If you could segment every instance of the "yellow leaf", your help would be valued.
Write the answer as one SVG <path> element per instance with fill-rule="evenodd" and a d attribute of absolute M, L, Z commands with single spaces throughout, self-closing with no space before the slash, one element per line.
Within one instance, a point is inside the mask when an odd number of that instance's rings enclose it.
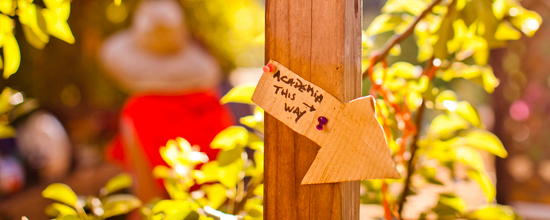
<path fill-rule="evenodd" d="M 461 101 L 457 103 L 456 111 L 455 112 L 463 118 L 474 126 L 479 127 L 481 126 L 481 122 L 478 114 L 476 110 L 466 101 Z"/>
<path fill-rule="evenodd" d="M 11 15 L 13 11 L 13 1 L 11 0 L 0 0 L 0 12 L 1 12 L 7 15 Z"/>
<path fill-rule="evenodd" d="M 476 130 L 467 134 L 465 138 L 467 145 L 475 148 L 487 151 L 493 154 L 502 158 L 506 158 L 508 154 L 503 145 L 501 141 L 495 135 L 490 132 L 483 130 Z"/>
<path fill-rule="evenodd" d="M 17 71 L 19 67 L 21 59 L 20 54 L 20 52 L 18 44 L 13 34 L 4 34 L 2 40 L 3 46 L 4 60 L 5 58 L 4 65 L 4 70 L 3 77 L 6 79 Z"/>
<path fill-rule="evenodd" d="M 121 5 L 122 1 L 123 0 L 114 0 L 114 4 L 118 6 Z"/>
<path fill-rule="evenodd" d="M 229 91 L 220 101 L 222 104 L 231 103 L 233 103 L 254 104 L 251 99 L 253 93 L 255 89 L 255 85 L 238 85 Z"/>
<path fill-rule="evenodd" d="M 56 7 L 52 6 L 50 7 L 47 3 L 48 9 L 42 9 L 41 12 L 44 17 L 46 24 L 47 29 L 50 34 L 68 43 L 74 43 L 75 39 L 67 23 L 67 20 L 70 13 L 70 1 L 62 1 L 64 2 L 59 4 L 50 3 Z M 55 2 L 59 0 L 51 0 L 51 2 Z"/>
<path fill-rule="evenodd" d="M 77 213 L 76 210 L 71 207 L 68 206 L 60 203 L 52 203 L 45 208 L 46 215 L 53 217 L 69 215 L 75 215 L 76 217 Z"/>
<path fill-rule="evenodd" d="M 461 162 L 461 163 L 470 167 L 480 172 L 485 172 L 485 169 L 482 157 L 481 155 L 476 149 L 466 146 L 459 145 L 459 146 L 454 147 L 453 150 L 456 161 Z"/>
<path fill-rule="evenodd" d="M 49 40 L 49 36 L 43 31 L 42 27 L 40 27 L 39 22 L 40 22 L 44 25 L 44 19 L 41 14 L 37 14 L 37 7 L 35 4 L 31 4 L 25 1 L 18 1 L 19 19 L 23 26 L 24 33 L 27 40 L 32 45 L 38 49 L 42 49 Z"/>
<path fill-rule="evenodd" d="M 492 203 L 493 200 L 496 194 L 496 190 L 491 180 L 484 171 L 467 170 L 469 171 L 467 172 L 469 177 L 477 182 L 482 190 L 483 191 L 488 203 Z"/>
<path fill-rule="evenodd" d="M 43 197 L 64 203 L 72 207 L 76 207 L 77 205 L 77 197 L 76 195 L 70 187 L 64 184 L 59 183 L 55 183 L 50 185 L 43 191 L 42 190 L 42 195 Z"/>
<path fill-rule="evenodd" d="M 401 16 L 389 14 L 381 14 L 374 19 L 369 26 L 366 31 L 367 35 L 371 36 L 392 30 L 399 24 L 403 22 L 403 20 Z"/>
<path fill-rule="evenodd" d="M 130 175 L 125 173 L 122 173 L 110 179 L 105 186 L 106 192 L 108 194 L 110 194 L 120 190 L 123 189 L 131 187 L 133 181 Z"/>
<path fill-rule="evenodd" d="M 482 74 L 483 84 L 484 89 L 489 93 L 490 93 L 494 92 L 495 88 L 499 85 L 500 82 L 499 81 L 495 76 L 492 70 L 493 69 L 489 67 L 487 68 L 483 68 L 481 74 Z"/>
<path fill-rule="evenodd" d="M 218 134 L 211 143 L 211 147 L 214 149 L 230 150 L 238 146 L 242 147 L 246 145 L 248 140 L 248 132 L 245 127 L 237 126 L 232 126 L 227 128 L 219 133 Z"/>
<path fill-rule="evenodd" d="M 500 23 L 495 33 L 495 39 L 498 40 L 504 41 L 511 40 L 517 40 L 521 38 L 521 33 L 517 30 L 509 23 L 505 21 L 504 21 Z"/>
<path fill-rule="evenodd" d="M 510 22 L 511 22 L 513 26 L 520 30 L 526 35 L 530 37 L 534 35 L 539 28 L 542 22 L 542 19 L 540 15 L 533 11 L 528 10 L 521 8 L 517 9 L 519 10 L 518 15 L 510 18 Z"/>

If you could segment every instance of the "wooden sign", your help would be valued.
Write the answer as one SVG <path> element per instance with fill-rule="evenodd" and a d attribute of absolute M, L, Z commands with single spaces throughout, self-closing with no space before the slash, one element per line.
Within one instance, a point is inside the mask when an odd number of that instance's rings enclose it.
<path fill-rule="evenodd" d="M 300 184 L 314 184 L 339 182 L 369 179 L 394 178 L 401 178 L 392 159 L 382 128 L 376 120 L 374 106 L 375 102 L 372 96 L 362 97 L 343 104 L 337 99 L 319 87 L 306 80 L 275 61 L 271 60 L 268 65 L 268 71 L 264 71 L 252 97 L 252 101 L 296 132 L 312 140 L 321 147 L 313 163 Z"/>

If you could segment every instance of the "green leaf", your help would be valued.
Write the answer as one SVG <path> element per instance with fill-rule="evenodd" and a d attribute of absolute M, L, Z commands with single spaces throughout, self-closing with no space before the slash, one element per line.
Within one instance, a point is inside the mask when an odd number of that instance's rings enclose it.
<path fill-rule="evenodd" d="M 390 14 L 382 14 L 378 16 L 371 22 L 371 23 L 367 29 L 366 32 L 368 36 L 372 36 L 385 32 L 392 30 L 398 25 L 403 22 L 402 16 L 398 15 Z"/>
<path fill-rule="evenodd" d="M 457 106 L 455 112 L 471 124 L 476 127 L 480 127 L 482 125 L 481 122 L 480 118 L 476 110 L 466 101 L 461 101 L 457 103 Z"/>
<path fill-rule="evenodd" d="M 107 218 L 128 213 L 133 210 L 140 207 L 142 203 L 136 196 L 128 194 L 119 194 L 113 195 L 107 197 L 104 202 L 104 213 L 101 218 Z"/>
<path fill-rule="evenodd" d="M 491 180 L 484 171 L 478 171 L 470 169 L 467 171 L 469 178 L 476 181 L 480 187 L 484 194 L 486 198 L 488 203 L 492 203 L 493 199 L 494 199 L 496 194 L 496 190 Z"/>
<path fill-rule="evenodd" d="M 233 103 L 254 104 L 251 99 L 255 89 L 255 85 L 239 85 L 232 88 L 225 96 L 224 95 L 220 101 L 222 104 L 231 103 Z"/>
<path fill-rule="evenodd" d="M 487 151 L 493 154 L 502 158 L 506 158 L 508 154 L 503 145 L 501 141 L 495 135 L 490 132 L 483 130 L 476 130 L 467 134 L 465 138 L 468 145 L 475 148 Z"/>
<path fill-rule="evenodd" d="M 469 219 L 489 219 L 510 220 L 514 220 L 518 218 L 511 207 L 510 206 L 500 205 L 496 204 L 498 205 L 493 205 L 482 207 L 475 211 L 469 213 L 465 216 Z"/>
<path fill-rule="evenodd" d="M 50 217 L 64 216 L 67 215 L 73 215 L 77 216 L 78 214 L 75 209 L 69 206 L 59 203 L 53 203 L 49 205 L 48 205 L 45 210 L 46 215 Z"/>
<path fill-rule="evenodd" d="M 248 139 L 248 132 L 245 127 L 237 126 L 231 126 L 220 132 L 214 139 L 211 143 L 211 147 L 214 149 L 230 150 L 236 147 L 243 147 L 247 145 Z"/>
<path fill-rule="evenodd" d="M 502 21 L 497 28 L 497 29 L 495 33 L 495 39 L 498 40 L 504 41 L 513 40 L 517 40 L 521 38 L 521 33 L 516 29 L 508 22 L 506 21 Z"/>
<path fill-rule="evenodd" d="M 110 179 L 105 186 L 106 194 L 107 195 L 111 194 L 115 192 L 132 186 L 132 179 L 130 175 L 126 173 L 124 173 L 116 176 Z"/>
<path fill-rule="evenodd" d="M 50 184 L 43 192 L 42 190 L 42 195 L 43 197 L 64 203 L 74 208 L 75 207 L 77 206 L 77 196 L 72 190 L 70 187 L 64 184 L 58 183 L 53 183 L 55 184 Z"/>

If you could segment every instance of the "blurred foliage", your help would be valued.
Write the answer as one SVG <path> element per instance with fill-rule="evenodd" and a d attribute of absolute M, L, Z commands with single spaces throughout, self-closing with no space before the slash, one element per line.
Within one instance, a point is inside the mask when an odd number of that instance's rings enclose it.
<path fill-rule="evenodd" d="M 218 218 L 231 215 L 244 215 L 230 218 L 231 219 L 245 219 L 250 220 L 263 218 L 263 176 L 264 172 L 263 123 L 263 110 L 256 107 L 253 115 L 240 118 L 242 124 L 249 126 L 250 130 L 240 126 L 232 126 L 220 132 L 211 143 L 211 148 L 220 150 L 216 160 L 208 161 L 208 157 L 199 151 L 199 146 L 191 146 L 183 137 L 168 141 L 166 145 L 159 150 L 168 166 L 156 166 L 153 172 L 155 176 L 164 180 L 164 185 L 170 196 L 171 200 L 162 200 L 153 205 L 142 207 L 142 214 L 147 219 L 171 219 L 175 218 L 180 219 L 210 219 L 209 216 Z M 250 104 L 250 97 L 253 91 L 249 86 L 236 86 L 222 99 L 222 103 L 233 102 Z M 200 187 L 198 190 L 190 191 L 193 186 Z M 195 168 L 200 164 L 200 168 Z"/>
<path fill-rule="evenodd" d="M 179 0 L 183 6 L 190 28 L 197 39 L 205 44 L 208 49 L 218 60 L 224 70 L 228 72 L 236 67 L 255 67 L 262 66 L 264 61 L 264 33 L 265 19 L 264 6 L 257 0 Z"/>
<path fill-rule="evenodd" d="M 46 215 L 55 219 L 106 219 L 115 216 L 126 214 L 135 209 L 141 207 L 142 203 L 138 198 L 130 194 L 115 194 L 118 192 L 132 186 L 132 178 L 127 174 L 121 174 L 109 180 L 105 186 L 100 191 L 99 196 L 86 196 L 88 197 L 77 196 L 69 186 L 59 183 L 55 183 L 48 186 L 42 193 L 43 197 L 57 201 L 48 206 L 45 211 Z"/>
<path fill-rule="evenodd" d="M 26 39 L 29 44 L 38 49 L 44 48 L 45 44 L 49 42 L 50 35 L 72 44 L 75 40 L 67 23 L 70 12 L 70 7 L 71 1 L 61 0 L 46 0 L 34 2 L 33 0 L 0 0 L 0 46 L 3 47 L 3 62 L 0 58 L 0 68 L 3 68 L 3 77 L 6 79 L 11 75 L 15 73 L 19 68 L 21 60 L 19 45 L 14 35 L 15 21 L 19 21 Z"/>
<path fill-rule="evenodd" d="M 513 219 L 517 217 L 509 206 L 494 205 L 495 187 L 486 171 L 481 151 L 485 151 L 500 157 L 506 157 L 507 153 L 499 139 L 485 128 L 475 106 L 458 98 L 458 94 L 446 87 L 447 82 L 460 78 L 478 85 L 490 94 L 500 84 L 487 62 L 491 49 L 505 46 L 507 41 L 520 39 L 521 35 L 532 36 L 543 22 L 538 14 L 524 8 L 515 0 L 412 0 L 408 1 L 388 0 L 382 10 L 363 34 L 363 69 L 370 80 L 365 83 L 365 90 L 379 99 L 376 106 L 378 119 L 386 132 L 388 142 L 400 171 L 405 178 L 401 180 L 372 180 L 363 182 L 367 193 L 362 196 L 362 203 L 383 204 L 387 216 L 393 215 L 398 218 L 403 214 L 403 208 L 408 196 L 415 195 L 420 188 L 431 185 L 445 186 L 463 179 L 477 183 L 484 194 L 487 206 L 482 208 L 467 207 L 463 199 L 454 195 L 452 190 L 441 192 L 437 205 L 417 218 L 423 218 L 434 214 L 443 219 L 465 218 L 470 219 L 490 219 L 500 215 L 503 219 Z M 399 56 L 401 52 L 400 42 L 410 35 L 414 36 L 418 48 L 416 65 L 406 62 L 387 63 L 386 56 Z M 395 34 L 382 49 L 377 48 L 375 40 L 387 31 Z M 456 175 L 457 167 L 466 166 L 467 177 Z M 398 193 L 389 193 L 387 188 L 393 186 L 404 188 Z M 424 115 L 436 115 L 428 124 L 424 119 Z M 441 178 L 450 178 L 452 182 L 446 182 Z M 446 170 L 449 175 L 437 174 Z M 411 181 L 418 178 L 424 181 Z"/>
<path fill-rule="evenodd" d="M 474 105 L 460 99 L 458 94 L 446 87 L 446 83 L 458 79 L 465 79 L 491 93 L 499 83 L 487 61 L 491 49 L 505 46 L 507 41 L 519 39 L 522 35 L 533 36 L 542 22 L 539 15 L 522 7 L 517 0 L 388 0 L 381 13 L 363 33 L 363 69 L 370 80 L 364 83 L 365 90 L 377 98 L 376 108 L 378 120 L 385 130 L 387 140 L 399 170 L 406 178 L 399 180 L 371 180 L 361 182 L 365 190 L 361 197 L 361 203 L 383 205 L 387 219 L 403 217 L 403 209 L 408 197 L 416 194 L 421 187 L 437 185 L 444 186 L 462 180 L 476 182 L 485 196 L 485 207 L 468 207 L 465 201 L 451 190 L 439 192 L 437 204 L 415 218 L 424 219 L 433 214 L 442 219 L 515 219 L 519 218 L 510 207 L 495 204 L 495 187 L 486 171 L 481 151 L 505 158 L 507 153 L 499 139 L 486 129 Z M 155 176 L 162 178 L 171 199 L 140 207 L 141 213 L 146 219 L 206 219 L 217 216 L 242 214 L 244 219 L 261 219 L 263 214 L 263 111 L 255 106 L 253 115 L 241 118 L 240 122 L 252 129 L 234 126 L 222 131 L 213 141 L 211 147 L 221 150 L 216 160 L 206 162 L 205 156 L 183 139 L 171 140 L 159 151 L 169 166 L 157 166 L 154 171 Z M 226 69 L 235 67 L 230 62 L 236 62 L 249 43 L 262 37 L 263 22 L 256 24 L 252 18 L 262 15 L 242 8 L 261 6 L 243 1 L 232 2 L 191 0 L 181 0 L 185 7 L 193 7 L 193 12 L 186 12 L 197 38 L 210 47 L 226 48 L 216 53 Z M 105 214 L 89 213 L 69 188 L 55 183 L 50 190 L 55 193 L 44 193 L 44 196 L 61 202 L 57 206 L 58 213 L 84 218 L 89 214 L 99 218 Z M 402 62 L 386 63 L 387 56 L 398 56 L 409 49 L 400 47 L 400 41 L 410 35 L 414 36 L 418 48 L 416 62 Z M 222 98 L 222 102 L 250 103 L 253 86 L 238 86 Z M 376 38 L 388 32 L 395 35 L 381 50 L 375 43 Z M 466 177 L 455 175 L 459 167 L 466 167 Z M 208 29 L 219 22 L 223 29 Z M 427 114 L 436 116 L 429 120 L 423 118 Z M 396 193 L 387 188 L 403 188 Z M 191 191 L 193 185 L 200 189 Z M 103 204 L 102 196 L 97 199 Z"/>

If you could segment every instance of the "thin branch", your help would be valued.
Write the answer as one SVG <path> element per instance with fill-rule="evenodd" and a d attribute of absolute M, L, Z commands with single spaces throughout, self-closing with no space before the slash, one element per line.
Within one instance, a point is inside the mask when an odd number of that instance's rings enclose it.
<path fill-rule="evenodd" d="M 399 202 L 398 211 L 399 215 L 402 216 L 403 207 L 407 196 L 410 192 L 410 185 L 412 174 L 414 173 L 415 159 L 416 154 L 418 147 L 417 141 L 418 142 L 421 131 L 425 108 L 426 108 L 424 98 L 418 110 L 415 123 L 419 127 L 412 141 L 410 150 L 411 154 L 408 165 L 407 170 L 408 170 L 407 175 L 405 181 L 404 190 Z"/>
<path fill-rule="evenodd" d="M 233 212 L 234 215 L 236 215 L 242 210 L 243 210 L 245 204 L 247 200 L 253 197 L 254 195 L 253 191 L 262 183 L 263 183 L 264 175 L 262 174 L 256 179 L 251 179 L 251 180 L 247 186 L 247 190 L 243 197 L 235 206 Z"/>
<path fill-rule="evenodd" d="M 434 0 L 421 14 L 416 17 L 412 24 L 408 27 L 404 33 L 397 35 L 392 36 L 392 38 L 380 49 L 371 53 L 371 57 L 372 57 L 371 61 L 374 62 L 370 65 L 372 66 L 384 59 L 388 54 L 391 49 L 397 44 L 406 39 L 409 35 L 413 33 L 414 29 L 421 19 L 431 12 L 432 9 L 442 1 L 440 0 Z M 367 70 L 362 74 L 363 80 L 368 77 Z"/>

